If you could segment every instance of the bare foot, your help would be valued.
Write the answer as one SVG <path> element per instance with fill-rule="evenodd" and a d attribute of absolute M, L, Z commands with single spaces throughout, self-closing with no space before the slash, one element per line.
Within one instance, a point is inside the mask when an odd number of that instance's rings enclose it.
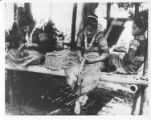
<path fill-rule="evenodd" d="M 75 105 L 74 112 L 78 115 L 79 115 L 81 111 L 80 102 L 78 99 L 75 103 Z"/>

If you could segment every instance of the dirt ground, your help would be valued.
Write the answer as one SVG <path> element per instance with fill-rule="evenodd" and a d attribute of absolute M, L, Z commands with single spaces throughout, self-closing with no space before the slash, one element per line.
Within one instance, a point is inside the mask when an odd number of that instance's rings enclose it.
<path fill-rule="evenodd" d="M 15 87 L 16 95 L 16 103 L 15 107 L 8 104 L 8 95 L 6 94 L 6 114 L 9 115 L 75 115 L 73 112 L 74 106 L 74 102 L 71 101 L 74 101 L 77 97 L 77 96 L 73 94 L 70 93 L 74 92 L 66 85 L 65 78 L 61 77 L 52 76 L 33 73 L 29 73 L 17 72 L 16 75 Z M 129 115 L 131 114 L 131 110 L 134 94 L 129 92 L 124 91 L 120 89 L 112 89 L 113 85 L 112 84 L 110 88 L 105 87 L 107 83 L 102 83 L 103 86 L 97 88 L 91 92 L 89 94 L 89 98 L 85 106 L 82 107 L 82 111 L 81 114 L 84 115 Z M 6 92 L 7 94 L 7 87 L 8 89 L 7 82 L 7 75 L 6 78 Z M 115 85 L 115 88 L 119 87 Z"/>

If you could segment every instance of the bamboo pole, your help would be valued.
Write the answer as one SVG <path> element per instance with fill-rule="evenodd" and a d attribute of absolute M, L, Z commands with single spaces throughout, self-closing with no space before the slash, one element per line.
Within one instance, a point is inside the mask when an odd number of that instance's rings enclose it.
<path fill-rule="evenodd" d="M 99 79 L 101 80 L 99 81 L 104 81 L 113 83 L 126 84 L 131 84 L 142 85 L 147 86 L 148 85 L 148 81 L 146 81 L 142 80 L 130 75 L 120 75 L 116 74 L 112 75 L 114 74 L 110 75 L 109 73 L 102 72 L 100 75 Z"/>
<path fill-rule="evenodd" d="M 107 40 L 112 29 L 113 29 L 113 25 L 111 23 L 111 25 L 108 29 L 105 35 L 104 39 L 106 39 Z"/>

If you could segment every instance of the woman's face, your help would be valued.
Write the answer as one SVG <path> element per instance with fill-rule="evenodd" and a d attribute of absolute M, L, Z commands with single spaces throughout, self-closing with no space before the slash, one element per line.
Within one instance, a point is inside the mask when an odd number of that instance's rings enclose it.
<path fill-rule="evenodd" d="M 85 29 L 85 35 L 89 38 L 93 37 L 95 35 L 97 28 L 95 28 L 89 25 L 87 25 Z"/>
<path fill-rule="evenodd" d="M 132 29 L 132 35 L 135 36 L 140 35 L 142 32 L 142 30 L 134 23 L 133 22 Z"/>

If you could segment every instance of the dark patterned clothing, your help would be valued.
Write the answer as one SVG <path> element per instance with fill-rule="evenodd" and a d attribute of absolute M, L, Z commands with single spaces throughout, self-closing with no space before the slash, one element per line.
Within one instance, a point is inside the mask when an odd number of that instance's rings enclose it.
<path fill-rule="evenodd" d="M 97 30 L 95 36 L 95 38 L 90 39 L 88 39 L 88 44 L 90 43 L 92 39 L 94 39 L 94 41 L 91 48 L 90 49 L 86 49 L 85 46 L 85 41 L 84 43 L 85 37 L 84 31 L 83 31 L 79 34 L 77 40 L 78 38 L 77 45 L 79 48 L 80 46 L 83 53 L 84 53 L 83 56 L 87 59 L 94 59 L 100 56 L 102 52 L 103 53 L 107 53 L 106 52 L 108 53 L 109 52 L 108 43 L 107 45 L 107 41 L 108 40 L 104 39 L 104 36 L 102 32 L 98 29 Z M 91 64 L 87 64 L 88 67 L 87 68 L 91 69 L 92 71 L 92 69 L 96 71 L 102 71 L 105 67 L 104 62 L 100 61 L 100 62 L 93 63 Z"/>
<path fill-rule="evenodd" d="M 146 41 L 144 36 L 136 36 L 138 37 L 134 37 L 136 38 L 130 42 L 129 48 L 130 50 L 130 48 L 135 50 L 135 55 L 133 57 L 134 62 L 131 62 L 131 61 L 128 56 L 128 55 L 127 53 L 123 59 L 123 63 L 128 67 L 126 67 L 129 73 L 130 72 L 138 72 L 136 71 L 140 68 L 144 61 L 145 51 L 146 45 Z"/>
<path fill-rule="evenodd" d="M 94 41 L 91 47 L 90 48 L 85 46 L 85 38 L 84 31 L 79 34 L 77 40 L 78 38 L 77 44 L 79 51 L 80 49 L 83 54 L 83 57 L 87 59 L 85 60 L 95 60 L 100 57 L 102 53 L 109 53 L 108 44 L 107 46 L 107 41 L 104 39 L 103 34 L 98 31 L 95 37 L 96 38 L 92 38 Z M 82 83 L 84 82 L 86 85 L 90 84 L 88 79 L 84 79 L 84 75 L 85 77 L 89 74 L 95 73 L 99 73 L 105 69 L 105 65 L 104 61 L 98 60 L 97 62 L 93 62 L 90 64 L 85 63 L 81 71 L 81 66 L 80 62 L 70 68 L 66 70 L 67 84 L 73 87 L 79 80 L 78 75 L 79 77 L 79 73 L 81 73 L 81 76 L 83 80 Z M 87 40 L 89 45 L 90 42 L 91 43 L 91 38 L 90 40 Z M 94 79 L 89 80 L 94 82 L 96 82 L 92 80 Z M 84 86 L 87 87 L 89 86 Z M 105 60 L 105 57 L 104 58 Z"/>
<path fill-rule="evenodd" d="M 77 40 L 78 38 L 77 44 L 78 48 L 82 48 L 80 49 L 83 53 L 83 56 L 87 59 L 94 59 L 98 57 L 103 53 L 109 52 L 109 51 L 108 47 L 107 42 L 104 38 L 103 34 L 97 30 L 95 38 L 91 48 L 90 49 L 86 49 L 85 46 L 84 40 L 85 38 L 84 31 L 79 34 Z M 86 73 L 87 73 L 91 71 L 95 72 L 99 72 L 103 70 L 104 68 L 105 70 L 105 66 L 103 61 L 98 61 L 100 62 L 96 62 L 91 64 L 85 64 L 84 67 L 83 71 L 81 72 Z M 71 76 L 73 75 L 75 78 L 78 74 L 80 69 L 80 62 L 78 63 L 74 66 L 70 67 L 68 71 L 70 71 Z M 89 41 L 88 39 L 88 42 L 91 42 L 91 40 Z M 70 76 L 69 74 L 68 76 Z"/>
<path fill-rule="evenodd" d="M 88 50 L 87 51 L 85 47 L 84 43 L 85 45 L 84 40 L 85 38 L 84 31 L 79 34 L 77 40 L 77 46 L 82 48 L 83 52 L 87 53 L 88 52 L 100 52 L 98 53 L 104 52 L 108 52 L 109 50 L 107 42 L 108 41 L 104 39 L 104 37 L 103 33 L 99 30 L 98 29 L 95 36 L 95 40 L 94 40 L 92 48 L 91 48 Z M 88 42 L 91 42 L 91 38 L 90 41 L 88 38 Z"/>
<path fill-rule="evenodd" d="M 138 70 L 144 62 L 145 50 L 146 46 L 147 46 L 145 37 L 143 35 L 135 37 L 135 39 L 131 41 L 130 40 L 129 48 L 129 52 L 125 55 L 123 59 L 121 59 L 116 55 L 111 55 L 109 62 L 110 62 L 109 64 L 113 66 L 116 66 L 116 68 L 120 68 L 120 66 L 122 70 L 122 67 L 125 71 L 125 73 L 132 74 L 137 73 Z"/>

